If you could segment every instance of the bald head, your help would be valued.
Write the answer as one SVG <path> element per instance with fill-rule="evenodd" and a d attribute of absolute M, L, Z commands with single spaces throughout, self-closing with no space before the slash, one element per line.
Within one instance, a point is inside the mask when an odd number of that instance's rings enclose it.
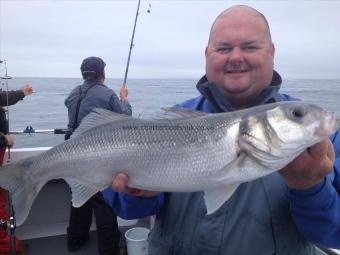
<path fill-rule="evenodd" d="M 251 17 L 260 19 L 263 23 L 264 29 L 267 36 L 270 42 L 271 42 L 271 35 L 269 25 L 266 18 L 265 17 L 262 13 L 251 7 L 244 5 L 237 5 L 229 8 L 223 11 L 215 20 L 211 28 L 209 38 L 209 44 L 213 35 L 216 23 L 220 22 L 223 19 L 229 19 L 227 18 L 234 19 L 243 19 L 246 17 Z"/>
<path fill-rule="evenodd" d="M 211 29 L 208 45 L 205 50 L 206 62 L 206 78 L 220 88 L 234 109 L 241 109 L 251 105 L 265 88 L 269 86 L 272 81 L 275 50 L 274 44 L 272 43 L 268 24 L 264 16 L 256 10 L 247 6 L 234 6 L 221 13 L 216 19 Z"/>

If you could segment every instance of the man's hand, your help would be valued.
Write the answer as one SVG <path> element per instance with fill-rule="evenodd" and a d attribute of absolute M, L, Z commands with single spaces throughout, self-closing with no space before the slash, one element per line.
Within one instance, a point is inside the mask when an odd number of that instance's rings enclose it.
<path fill-rule="evenodd" d="M 27 84 L 23 86 L 22 90 L 25 96 L 29 95 L 33 93 L 33 89 L 32 86 L 31 86 L 28 84 Z"/>
<path fill-rule="evenodd" d="M 126 101 L 128 96 L 128 89 L 126 87 L 122 86 L 120 89 L 119 94 L 120 94 L 120 98 L 122 101 Z"/>
<path fill-rule="evenodd" d="M 300 190 L 307 189 L 312 187 L 321 182 L 325 177 L 328 174 L 333 170 L 333 164 L 335 157 L 334 149 L 331 141 L 327 139 L 307 149 L 288 165 L 280 171 L 280 173 L 286 181 L 288 187 Z"/>
<path fill-rule="evenodd" d="M 143 190 L 132 188 L 127 187 L 129 178 L 125 173 L 117 173 L 114 178 L 112 182 L 112 189 L 117 192 L 124 192 L 130 195 L 137 196 L 148 197 L 152 197 L 157 196 L 160 192 L 151 191 Z"/>

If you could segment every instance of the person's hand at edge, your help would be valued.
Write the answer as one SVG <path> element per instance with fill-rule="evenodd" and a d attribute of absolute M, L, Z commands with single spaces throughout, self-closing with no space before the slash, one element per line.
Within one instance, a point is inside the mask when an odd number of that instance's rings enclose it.
<path fill-rule="evenodd" d="M 31 85 L 27 84 L 23 86 L 22 90 L 25 96 L 27 96 L 33 93 L 33 89 Z"/>

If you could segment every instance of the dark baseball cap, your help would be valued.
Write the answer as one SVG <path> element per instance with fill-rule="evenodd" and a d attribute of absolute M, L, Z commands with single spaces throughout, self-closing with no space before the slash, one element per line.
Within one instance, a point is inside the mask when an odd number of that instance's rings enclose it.
<path fill-rule="evenodd" d="M 80 69 L 83 76 L 92 76 L 97 78 L 98 77 L 102 74 L 104 73 L 104 69 L 106 65 L 104 61 L 101 58 L 97 57 L 87 57 L 89 58 L 85 58 L 82 63 Z"/>

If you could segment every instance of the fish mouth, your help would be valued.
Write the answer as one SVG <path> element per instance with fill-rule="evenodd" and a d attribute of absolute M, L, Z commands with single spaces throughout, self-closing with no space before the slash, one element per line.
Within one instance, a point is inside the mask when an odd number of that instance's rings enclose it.
<path fill-rule="evenodd" d="M 326 115 L 324 120 L 319 127 L 319 128 L 316 129 L 315 134 L 319 136 L 326 137 L 330 136 L 331 134 L 335 132 L 337 127 L 336 128 L 337 123 L 336 116 L 334 112 L 326 112 Z"/>

